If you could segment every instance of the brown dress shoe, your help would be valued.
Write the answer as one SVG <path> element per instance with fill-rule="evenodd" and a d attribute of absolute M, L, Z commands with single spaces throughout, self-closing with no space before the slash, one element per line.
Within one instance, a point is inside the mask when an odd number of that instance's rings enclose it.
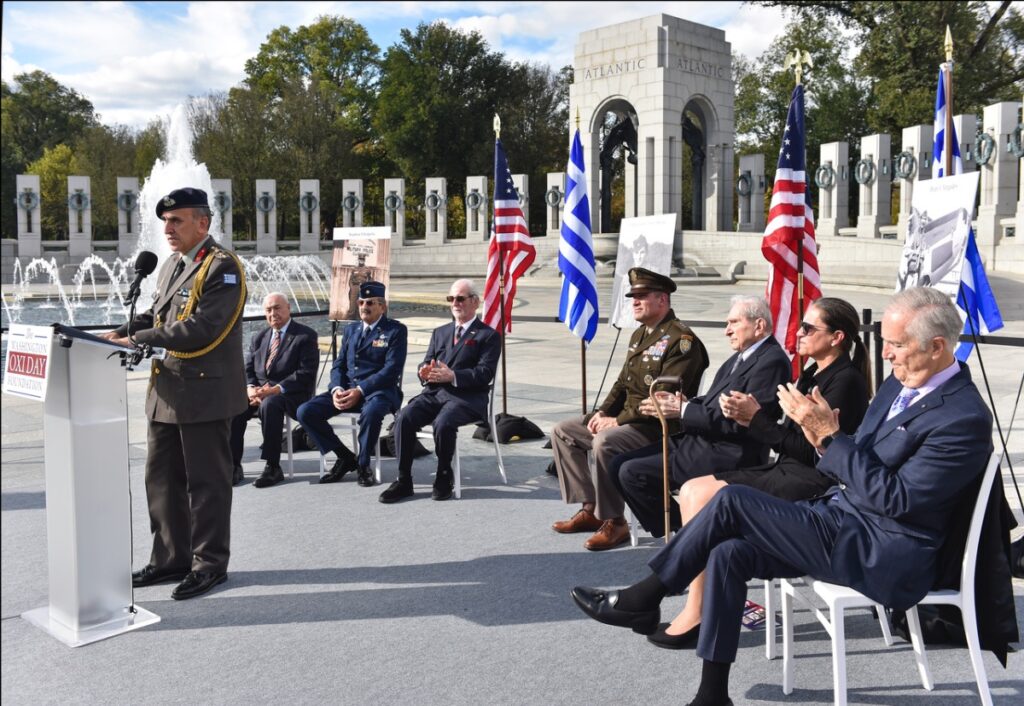
<path fill-rule="evenodd" d="M 594 535 L 583 544 L 585 548 L 592 551 L 600 551 L 614 548 L 629 541 L 630 533 L 628 524 L 624 518 L 616 518 L 605 521 Z"/>
<path fill-rule="evenodd" d="M 552 524 L 552 529 L 559 533 L 568 533 L 591 532 L 598 530 L 602 526 L 602 522 L 591 512 L 585 509 L 580 509 L 570 520 L 558 521 Z"/>

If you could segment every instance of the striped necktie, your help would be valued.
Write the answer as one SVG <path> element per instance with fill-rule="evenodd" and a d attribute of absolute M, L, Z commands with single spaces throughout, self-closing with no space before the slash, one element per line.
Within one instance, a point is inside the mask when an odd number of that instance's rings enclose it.
<path fill-rule="evenodd" d="M 454 344 L 458 344 L 462 336 L 464 331 L 464 327 L 462 325 L 458 325 L 455 331 L 454 340 Z"/>
<path fill-rule="evenodd" d="M 280 330 L 274 330 L 266 363 L 265 370 L 269 372 L 278 352 L 280 344 Z"/>

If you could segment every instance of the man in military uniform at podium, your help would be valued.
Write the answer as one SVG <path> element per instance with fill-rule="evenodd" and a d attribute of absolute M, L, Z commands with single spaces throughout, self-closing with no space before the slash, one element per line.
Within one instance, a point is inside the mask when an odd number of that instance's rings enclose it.
<path fill-rule="evenodd" d="M 612 458 L 616 455 L 644 447 L 658 440 L 662 434 L 659 419 L 640 413 L 640 403 L 648 397 L 651 383 L 660 376 L 681 376 L 684 394 L 695 395 L 702 375 L 710 362 L 703 344 L 687 326 L 677 319 L 670 305 L 670 295 L 677 287 L 669 277 L 635 266 L 628 273 L 630 288 L 624 296 L 632 299 L 633 318 L 641 324 L 631 336 L 626 360 L 614 385 L 596 414 L 564 420 L 555 426 L 551 436 L 555 462 L 563 498 L 566 503 L 582 503 L 582 508 L 570 519 L 553 523 L 552 530 L 561 533 L 596 532 L 583 544 L 587 550 L 598 551 L 613 548 L 629 540 L 629 528 L 624 517 L 625 503 L 607 472 Z M 593 452 L 595 469 L 591 474 L 587 452 Z"/>
<path fill-rule="evenodd" d="M 131 342 L 167 349 L 165 360 L 153 360 L 146 409 L 149 425 L 145 479 L 153 542 L 150 562 L 131 576 L 135 588 L 173 580 L 181 581 L 171 594 L 178 600 L 199 596 L 227 579 L 233 468 L 230 440 L 231 419 L 246 409 L 247 403 L 243 358 L 242 313 L 247 294 L 243 268 L 237 257 L 208 235 L 212 216 L 205 191 L 188 187 L 173 191 L 157 203 L 156 214 L 165 222 L 164 233 L 173 253 L 162 265 L 152 308 L 103 337 L 128 346 Z"/>

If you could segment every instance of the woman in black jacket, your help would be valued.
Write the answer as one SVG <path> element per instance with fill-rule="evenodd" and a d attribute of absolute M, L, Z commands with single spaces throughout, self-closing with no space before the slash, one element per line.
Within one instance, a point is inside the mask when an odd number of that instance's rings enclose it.
<path fill-rule="evenodd" d="M 766 465 L 721 472 L 692 479 L 683 485 L 678 494 L 683 524 L 694 517 L 721 488 L 728 484 L 741 484 L 756 488 L 774 496 L 794 501 L 812 498 L 826 492 L 835 482 L 815 468 L 818 456 L 798 425 L 787 418 L 782 424 L 761 408 L 756 399 L 743 393 L 735 392 L 720 398 L 723 415 L 748 428 L 753 437 L 770 446 L 778 454 L 776 460 Z M 838 409 L 840 426 L 845 433 L 852 435 L 858 427 L 869 404 L 868 361 L 865 348 L 858 335 L 859 323 L 856 311 L 847 301 L 835 298 L 820 298 L 805 313 L 798 335 L 798 353 L 813 361 L 802 373 L 796 385 L 806 395 L 816 386 L 833 409 Z M 700 574 L 689 587 L 687 603 L 682 612 L 669 624 L 663 624 L 647 639 L 659 647 L 678 649 L 694 647 L 699 633 L 704 575 Z"/>

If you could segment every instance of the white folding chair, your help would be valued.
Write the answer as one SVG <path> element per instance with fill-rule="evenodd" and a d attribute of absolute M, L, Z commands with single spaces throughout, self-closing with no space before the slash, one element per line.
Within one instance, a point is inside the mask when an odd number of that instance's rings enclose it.
<path fill-rule="evenodd" d="M 351 434 L 353 453 L 359 454 L 358 444 L 359 422 L 360 412 L 342 412 L 333 417 L 328 421 L 339 420 L 342 422 L 342 427 L 350 430 Z M 373 457 L 375 476 L 377 484 L 381 483 L 382 476 L 381 471 L 380 437 L 378 436 Z M 321 478 L 328 473 L 327 467 L 326 455 L 321 453 L 320 458 L 320 476 Z"/>
<path fill-rule="evenodd" d="M 503 483 L 507 485 L 508 481 L 497 436 L 496 421 L 496 414 L 494 410 L 494 382 L 492 381 L 489 387 L 489 395 L 486 421 L 488 423 L 499 470 Z M 461 467 L 458 436 L 457 438 L 453 462 L 454 486 L 454 495 L 457 499 L 461 499 Z M 428 425 L 416 433 L 417 438 L 424 439 L 433 439 L 432 425 Z"/>
<path fill-rule="evenodd" d="M 974 589 L 977 550 L 987 502 L 1002 453 L 993 450 L 983 476 L 974 508 L 966 543 L 962 565 L 960 590 L 930 591 L 918 604 L 949 604 L 958 606 L 962 613 L 968 648 L 982 704 L 991 706 L 991 698 L 982 658 L 976 620 Z M 812 605 L 812 611 L 832 638 L 834 704 L 846 706 L 845 632 L 844 627 L 845 611 L 850 608 L 876 608 L 887 645 L 893 644 L 883 607 L 853 589 L 811 579 L 809 588 L 828 605 L 828 615 Z M 793 649 L 792 602 L 797 593 L 795 586 L 790 580 L 782 579 L 783 647 L 783 690 L 786 695 L 792 692 L 792 665 Z M 926 690 L 932 690 L 933 684 L 928 665 L 916 605 L 906 612 L 911 640 L 922 684 Z"/>

